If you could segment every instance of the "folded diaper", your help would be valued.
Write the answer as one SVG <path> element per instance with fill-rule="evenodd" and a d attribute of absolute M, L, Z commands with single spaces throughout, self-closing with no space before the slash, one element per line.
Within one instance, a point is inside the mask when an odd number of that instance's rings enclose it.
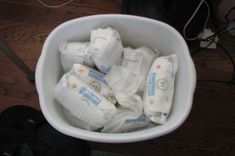
<path fill-rule="evenodd" d="M 109 73 L 105 76 L 105 79 L 108 84 L 112 89 L 118 102 L 122 107 L 130 109 L 138 115 L 140 115 L 143 111 L 143 102 L 140 96 L 136 94 L 138 87 L 137 85 L 138 81 L 138 77 L 130 71 L 124 67 L 114 65 L 111 69 Z"/>
<path fill-rule="evenodd" d="M 140 114 L 136 114 L 129 110 L 123 109 L 118 109 L 117 113 L 116 114 L 108 123 L 104 125 L 103 130 L 102 128 L 101 132 L 108 133 L 117 133 L 128 132 L 140 129 L 148 126 L 149 124 L 150 126 L 150 121 L 146 115 L 144 114 L 138 115 Z"/>
<path fill-rule="evenodd" d="M 63 108 L 63 112 L 66 118 L 67 120 L 68 118 L 69 123 L 70 123 L 74 126 L 80 128 L 92 131 L 94 131 L 98 129 L 100 129 L 96 126 L 97 125 L 93 126 L 89 124 L 87 124 L 87 122 L 76 117 L 77 116 L 72 115 L 70 111 L 64 107 Z"/>
<path fill-rule="evenodd" d="M 106 76 L 105 75 L 105 79 L 108 84 L 112 89 L 115 93 L 121 92 L 126 94 L 128 95 L 132 95 L 136 93 L 138 89 L 138 85 L 137 84 L 139 79 L 138 79 L 137 75 L 136 75 L 130 70 L 124 67 L 120 66 L 118 66 L 114 65 L 110 70 Z"/>
<path fill-rule="evenodd" d="M 135 94 L 131 95 L 127 95 L 127 94 L 121 92 L 117 92 L 116 94 L 115 92 L 115 96 L 117 100 L 119 105 L 123 106 L 122 107 L 127 109 L 130 110 L 137 115 L 139 115 L 143 113 L 144 106 L 143 101 L 139 95 Z"/>
<path fill-rule="evenodd" d="M 90 52 L 90 43 L 88 42 L 70 42 L 62 41 L 61 43 L 60 41 L 59 47 L 60 57 L 62 65 L 64 72 L 67 72 L 72 68 L 73 64 L 78 63 L 86 65 L 92 67 L 94 67 L 94 63 L 92 59 L 92 56 Z"/>
<path fill-rule="evenodd" d="M 118 101 L 115 98 L 114 94 L 104 78 L 105 75 L 104 74 L 86 66 L 81 64 L 74 64 L 72 68 L 69 72 L 69 73 L 74 75 L 79 78 L 97 92 L 99 93 L 106 98 L 111 102 L 114 104 Z"/>
<path fill-rule="evenodd" d="M 174 89 L 174 84 L 175 76 L 178 66 L 177 56 L 174 54 L 175 55 L 166 56 L 157 58 L 152 65 L 152 66 L 148 75 L 144 97 L 144 111 L 145 113 L 150 119 L 152 121 L 159 124 L 164 124 L 171 109 L 173 99 Z"/>
<path fill-rule="evenodd" d="M 79 78 L 75 76 L 68 73 L 64 75 L 56 86 L 55 91 L 55 99 L 72 114 L 75 118 L 80 119 L 76 122 L 83 121 L 81 122 L 80 123 L 80 127 L 85 127 L 90 130 L 95 130 L 102 127 L 115 115 L 116 111 L 116 107 L 110 102 L 105 98 L 91 88 Z"/>
<path fill-rule="evenodd" d="M 95 64 L 100 71 L 106 74 L 114 64 L 120 65 L 119 64 L 121 63 L 121 59 L 123 47 L 122 45 L 120 36 L 118 32 L 112 28 L 109 27 L 105 29 L 99 29 L 101 28 L 92 31 L 91 33 L 90 40 L 90 50 L 93 55 L 94 55 L 93 58 Z"/>
<path fill-rule="evenodd" d="M 137 76 L 139 80 L 138 81 L 138 89 L 139 91 L 143 91 L 144 89 L 145 82 L 150 68 L 153 61 L 154 60 L 159 56 L 159 53 L 147 47 L 143 46 L 136 49 L 133 49 L 129 47 L 123 49 L 123 55 L 122 66 L 125 67 L 131 71 Z"/>

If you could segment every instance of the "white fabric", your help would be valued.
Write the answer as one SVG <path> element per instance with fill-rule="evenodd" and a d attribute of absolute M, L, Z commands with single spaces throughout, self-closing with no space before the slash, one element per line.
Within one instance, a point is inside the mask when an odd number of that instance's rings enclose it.
<path fill-rule="evenodd" d="M 74 116 L 80 120 L 81 127 L 85 127 L 89 130 L 95 130 L 102 127 L 115 115 L 116 111 L 116 107 L 110 102 L 108 100 L 92 89 L 77 77 L 68 73 L 64 75 L 56 86 L 55 91 L 55 99 L 64 107 Z"/>
<path fill-rule="evenodd" d="M 120 36 L 118 32 L 112 28 L 109 27 L 105 29 L 98 29 L 94 30 L 91 32 L 90 41 L 90 50 L 93 55 L 93 59 L 95 63 L 95 64 L 100 71 L 104 73 L 108 73 L 108 72 L 113 65 L 116 64 L 118 65 L 121 64 L 121 59 L 123 47 L 122 45 Z"/>
<path fill-rule="evenodd" d="M 134 131 L 148 126 L 149 124 L 150 126 L 150 121 L 146 115 L 144 114 L 138 115 L 129 110 L 123 109 L 118 109 L 117 113 L 116 114 L 108 123 L 104 125 L 103 130 L 102 128 L 101 132 L 108 133 L 118 133 Z"/>
<path fill-rule="evenodd" d="M 143 91 L 144 89 L 144 87 L 147 76 L 148 73 L 153 61 L 159 56 L 159 53 L 147 47 L 143 46 L 136 49 L 133 49 L 129 47 L 123 49 L 123 55 L 122 66 L 125 67 L 134 73 L 139 79 L 138 85 L 138 89 L 139 91 Z"/>
<path fill-rule="evenodd" d="M 108 85 L 105 79 L 104 78 L 105 75 L 104 74 L 97 71 L 84 65 L 80 64 L 74 64 L 73 68 L 68 72 L 74 75 L 79 78 L 87 84 L 93 89 L 97 92 L 104 96 L 106 98 L 111 102 L 114 104 L 117 102 L 113 93 L 112 92 L 111 88 Z"/>
<path fill-rule="evenodd" d="M 90 52 L 90 43 L 88 42 L 70 42 L 62 41 L 61 43 L 60 41 L 59 47 L 60 57 L 62 65 L 64 71 L 67 72 L 72 68 L 73 64 L 78 63 L 86 65 L 92 67 L 94 67 L 94 63 L 92 59 L 92 56 Z"/>
<path fill-rule="evenodd" d="M 178 68 L 178 64 L 177 57 L 174 53 L 173 55 L 161 57 L 157 58 L 152 65 L 152 66 L 148 75 L 144 97 L 144 111 L 147 116 L 154 122 L 160 124 L 164 124 L 171 109 L 173 99 L 174 89 L 174 85 L 175 75 Z"/>

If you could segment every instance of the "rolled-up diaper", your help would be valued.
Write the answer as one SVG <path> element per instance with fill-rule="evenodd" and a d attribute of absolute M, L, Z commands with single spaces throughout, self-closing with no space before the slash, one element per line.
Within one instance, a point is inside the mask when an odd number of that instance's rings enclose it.
<path fill-rule="evenodd" d="M 111 88 L 108 85 L 105 79 L 104 78 L 105 75 L 104 74 L 97 71 L 84 65 L 80 64 L 74 64 L 73 68 L 68 72 L 78 77 L 78 78 L 82 78 L 80 79 L 87 84 L 93 89 L 97 92 L 104 96 L 106 98 L 111 102 L 114 104 L 117 102 Z"/>
<path fill-rule="evenodd" d="M 125 67 L 134 73 L 139 79 L 138 85 L 138 89 L 139 91 L 143 91 L 144 89 L 145 82 L 150 68 L 153 61 L 154 60 L 159 56 L 159 53 L 147 47 L 143 46 L 136 49 L 133 49 L 129 47 L 123 49 L 123 55 L 122 66 Z"/>
<path fill-rule="evenodd" d="M 145 113 L 150 119 L 152 121 L 159 124 L 164 124 L 171 109 L 173 99 L 174 89 L 174 85 L 175 75 L 178 68 L 178 64 L 177 57 L 174 53 L 173 55 L 161 57 L 157 58 L 152 65 L 152 66 L 148 75 L 144 97 L 144 111 Z"/>
<path fill-rule="evenodd" d="M 90 52 L 90 43 L 88 42 L 70 42 L 62 41 L 61 43 L 60 41 L 59 47 L 60 57 L 63 69 L 66 72 L 70 70 L 72 68 L 73 64 L 78 63 L 86 65 L 92 67 L 94 67 L 94 63 L 92 59 L 92 56 Z"/>
<path fill-rule="evenodd" d="M 115 64 L 119 65 L 121 62 L 122 51 L 123 47 L 122 45 L 120 36 L 118 32 L 112 28 L 109 27 L 105 29 L 99 29 L 101 28 L 92 31 L 91 33 L 90 40 L 90 50 L 93 55 L 93 59 L 95 63 L 95 64 L 100 71 L 104 73 L 108 73 L 108 72 L 113 65 Z"/>
<path fill-rule="evenodd" d="M 82 121 L 80 127 L 85 127 L 90 130 L 94 130 L 102 127 L 115 115 L 116 111 L 116 107 L 110 102 L 108 100 L 92 89 L 86 84 L 78 78 L 75 76 L 68 73 L 64 75 L 56 86 L 55 91 L 55 99 L 64 107 L 68 110 L 69 110 L 72 115 L 78 119 L 77 122 Z"/>
<path fill-rule="evenodd" d="M 106 80 L 108 84 L 112 89 L 118 102 L 122 107 L 127 108 L 139 115 L 143 112 L 143 102 L 140 96 L 136 94 L 138 87 L 136 84 L 138 83 L 138 77 L 129 70 L 124 67 L 114 65 L 111 69 L 109 73 L 105 76 L 105 80 Z"/>
<path fill-rule="evenodd" d="M 108 84 L 112 89 L 115 93 L 120 92 L 124 93 L 128 95 L 132 95 L 136 93 L 138 89 L 138 88 L 137 84 L 139 79 L 138 78 L 133 72 L 126 68 L 121 66 L 118 66 L 114 65 L 110 70 L 106 76 L 105 75 L 105 79 Z"/>
<path fill-rule="evenodd" d="M 115 93 L 115 96 L 118 102 L 122 107 L 130 110 L 137 115 L 139 115 L 143 113 L 144 105 L 142 100 L 140 96 L 136 94 L 130 95 L 120 92 L 116 92 L 118 93 Z"/>
<path fill-rule="evenodd" d="M 89 130 L 93 131 L 91 130 L 96 130 L 98 129 L 97 126 L 93 126 L 82 120 L 81 120 L 75 116 L 71 114 L 71 112 L 67 109 L 64 107 L 63 106 L 63 111 L 65 116 L 69 123 L 76 127 L 83 129 Z"/>
<path fill-rule="evenodd" d="M 138 115 L 129 110 L 123 109 L 118 109 L 118 110 L 115 116 L 106 124 L 105 125 L 101 131 L 101 132 L 108 133 L 118 133 L 134 131 L 148 126 L 150 124 L 150 120 L 148 118 L 145 114 Z"/>

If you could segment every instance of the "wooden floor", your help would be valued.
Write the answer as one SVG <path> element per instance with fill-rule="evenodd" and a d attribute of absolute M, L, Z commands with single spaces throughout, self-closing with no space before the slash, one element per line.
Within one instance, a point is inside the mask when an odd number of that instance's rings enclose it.
<path fill-rule="evenodd" d="M 194 60 L 196 67 L 198 80 L 194 99 L 193 108 L 189 117 L 185 123 L 181 127 L 171 134 L 155 139 L 143 142 L 126 144 L 112 144 L 90 143 L 93 148 L 96 149 L 135 155 L 142 155 L 146 156 L 155 155 L 172 155 L 176 156 L 193 155 L 214 155 L 235 156 L 235 85 L 231 84 L 202 81 L 210 79 L 226 81 L 230 80 L 232 73 L 232 66 L 228 58 L 219 47 L 215 50 L 205 50 L 194 56 Z M 67 20 L 87 15 L 113 13 L 120 13 L 121 0 L 78 0 L 68 5 L 58 9 L 49 9 L 42 6 L 35 0 L 0 0 L 0 39 L 8 43 L 26 63 L 34 71 L 43 43 L 48 34 L 58 25 Z M 34 85 L 28 82 L 24 74 L 18 67 L 14 64 L 2 53 L 0 53 L 0 112 L 8 107 L 15 105 L 29 105 L 35 108 L 39 109 L 38 96 Z M 220 43 L 229 50 L 235 60 L 235 37 L 224 33 L 220 35 Z M 44 0 L 50 4 L 55 4 L 55 2 L 63 2 L 67 0 Z"/>

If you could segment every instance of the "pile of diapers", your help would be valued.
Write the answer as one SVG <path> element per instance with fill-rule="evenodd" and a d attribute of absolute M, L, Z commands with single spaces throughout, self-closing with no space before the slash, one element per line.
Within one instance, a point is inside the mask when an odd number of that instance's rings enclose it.
<path fill-rule="evenodd" d="M 77 127 L 92 131 L 97 131 L 105 133 L 119 133 L 128 132 L 163 124 L 166 122 L 172 106 L 174 91 L 174 81 L 178 66 L 177 57 L 175 54 L 161 57 L 157 51 L 145 46 L 142 46 L 137 48 L 123 47 L 119 33 L 112 28 L 108 28 L 92 30 L 90 37 L 90 41 L 84 42 L 76 42 L 62 41 L 58 46 L 60 56 L 61 64 L 65 73 L 61 78 L 55 88 L 55 98 L 58 103 L 62 105 L 64 113 L 70 123 Z"/>

